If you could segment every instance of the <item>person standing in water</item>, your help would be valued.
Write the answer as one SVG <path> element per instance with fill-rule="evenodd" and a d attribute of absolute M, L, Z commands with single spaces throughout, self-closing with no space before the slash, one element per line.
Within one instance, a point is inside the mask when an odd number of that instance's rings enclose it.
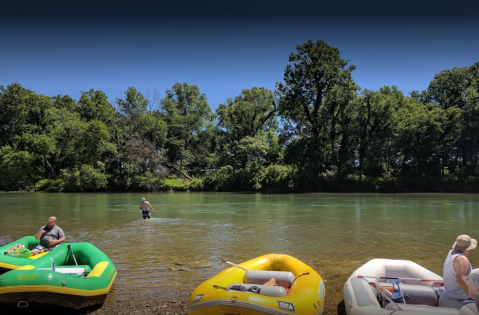
<path fill-rule="evenodd" d="M 141 202 L 139 208 L 141 210 L 142 210 L 143 219 L 147 219 L 145 218 L 151 219 L 150 208 L 154 213 L 155 211 L 147 200 L 143 197 L 142 199 L 141 197 Z"/>

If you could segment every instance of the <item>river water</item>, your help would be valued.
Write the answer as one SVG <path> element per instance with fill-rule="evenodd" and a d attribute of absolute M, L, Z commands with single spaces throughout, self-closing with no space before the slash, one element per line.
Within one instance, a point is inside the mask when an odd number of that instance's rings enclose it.
<path fill-rule="evenodd" d="M 346 281 L 347 274 L 372 258 L 409 259 L 441 275 L 444 258 L 459 234 L 467 234 L 479 239 L 479 194 L 287 194 L 189 193 L 86 193 L 82 194 L 44 193 L 0 193 L 0 244 L 6 244 L 26 235 L 34 235 L 50 215 L 55 215 L 69 242 L 91 242 L 107 254 L 118 269 L 115 285 L 132 290 L 154 289 L 147 291 L 162 296 L 167 295 L 185 297 L 200 283 L 229 266 L 220 261 L 224 259 L 238 263 L 269 253 L 286 253 L 308 264 L 339 287 Z M 138 206 L 143 195 L 156 210 L 151 220 L 143 220 Z M 479 267 L 479 249 L 471 252 L 470 259 L 474 267 Z M 348 269 L 345 274 L 334 269 Z M 156 298 L 149 293 L 144 298 Z"/>

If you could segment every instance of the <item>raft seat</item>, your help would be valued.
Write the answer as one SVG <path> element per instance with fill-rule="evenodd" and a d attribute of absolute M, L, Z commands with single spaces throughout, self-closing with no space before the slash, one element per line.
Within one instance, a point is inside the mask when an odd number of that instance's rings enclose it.
<path fill-rule="evenodd" d="M 75 266 L 59 266 L 55 267 L 55 272 L 58 272 L 64 274 L 76 274 L 81 275 L 87 272 L 91 272 L 91 267 L 88 265 L 79 265 Z M 52 268 L 37 268 L 37 270 L 52 270 Z"/>
<path fill-rule="evenodd" d="M 238 287 L 242 287 L 247 291 L 242 291 L 244 292 L 248 292 L 247 290 L 251 288 L 251 287 L 255 287 L 259 288 L 259 292 L 255 293 L 261 295 L 273 297 L 283 297 L 287 296 L 287 292 L 285 288 L 281 286 L 273 286 L 265 285 L 253 284 L 237 283 L 233 283 L 228 286 L 228 291 L 233 290 L 232 288 L 233 286 Z"/>
<path fill-rule="evenodd" d="M 448 315 L 460 315 L 460 311 L 459 310 L 454 308 L 438 307 L 431 306 L 425 305 L 400 304 L 399 304 L 397 305 L 404 311 L 416 312 L 418 314 L 425 314 Z M 385 308 L 386 310 L 397 311 L 397 309 L 392 303 L 388 303 Z"/>
<path fill-rule="evenodd" d="M 433 306 L 438 306 L 438 297 L 435 290 L 430 286 L 419 285 L 405 284 L 400 284 L 400 287 L 407 304 L 415 304 Z"/>
<path fill-rule="evenodd" d="M 262 285 L 267 282 L 274 278 L 277 284 L 285 288 L 289 288 L 293 283 L 295 278 L 293 272 L 279 271 L 255 270 L 246 270 L 245 274 L 243 279 L 245 284 L 256 284 Z"/>

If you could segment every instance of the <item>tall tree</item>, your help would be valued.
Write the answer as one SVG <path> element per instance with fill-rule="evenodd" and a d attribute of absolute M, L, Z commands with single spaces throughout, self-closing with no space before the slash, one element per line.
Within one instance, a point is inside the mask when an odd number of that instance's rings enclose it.
<path fill-rule="evenodd" d="M 232 141 L 239 141 L 247 136 L 254 138 L 259 131 L 266 131 L 278 128 L 278 123 L 276 119 L 276 102 L 273 92 L 263 87 L 259 88 L 255 87 L 251 89 L 243 89 L 240 95 L 232 99 L 228 98 L 226 104 L 220 104 L 216 111 L 219 126 L 224 128 L 227 142 Z"/>
<path fill-rule="evenodd" d="M 25 126 L 27 122 L 28 114 L 28 102 L 34 92 L 23 88 L 20 84 L 14 83 L 7 86 L 7 88 L 0 86 L 0 146 L 7 145 L 14 146 L 14 138 L 22 135 L 25 131 Z"/>
<path fill-rule="evenodd" d="M 279 106 L 279 113 L 287 122 L 284 126 L 293 128 L 300 131 L 303 138 L 308 144 L 302 152 L 298 152 L 298 156 L 303 156 L 303 163 L 315 177 L 323 167 L 329 168 L 334 164 L 345 160 L 345 157 L 341 157 L 341 143 L 349 141 L 345 128 L 350 121 L 349 113 L 347 109 L 356 93 L 358 88 L 351 77 L 351 73 L 356 67 L 352 65 L 347 67 L 348 61 L 341 58 L 339 49 L 331 46 L 321 40 L 315 42 L 308 40 L 307 42 L 296 47 L 298 53 L 291 53 L 284 74 L 284 83 L 277 83 L 278 90 L 282 96 Z"/>
<path fill-rule="evenodd" d="M 434 80 L 430 82 L 427 92 L 427 101 L 431 102 L 442 111 L 438 121 L 442 132 L 442 136 L 438 145 L 437 152 L 440 164 L 439 168 L 441 176 L 445 175 L 445 171 L 455 171 L 459 154 L 458 149 L 458 143 L 460 136 L 460 116 L 465 107 L 466 99 L 466 91 L 472 84 L 473 80 L 467 67 L 444 70 L 434 76 Z"/>
<path fill-rule="evenodd" d="M 437 148 L 439 144 L 442 133 L 439 122 L 444 111 L 435 107 L 430 103 L 426 104 L 420 102 L 414 98 L 405 98 L 401 103 L 394 121 L 395 125 L 392 138 L 392 149 L 390 155 L 390 166 L 394 168 L 393 175 L 417 177 L 424 176 L 435 176 L 439 175 L 438 170 L 439 162 L 437 152 Z"/>
<path fill-rule="evenodd" d="M 194 167 L 195 156 L 208 153 L 203 152 L 203 143 L 198 141 L 200 135 L 210 131 L 213 124 L 214 115 L 209 106 L 205 94 L 200 93 L 199 89 L 196 85 L 192 85 L 176 83 L 171 89 L 166 90 L 166 95 L 161 101 L 161 113 L 168 125 L 168 134 L 165 146 L 166 150 L 166 155 L 171 163 L 180 164 L 180 168 L 187 167 L 187 168 Z"/>
<path fill-rule="evenodd" d="M 120 112 L 125 116 L 130 117 L 135 115 L 139 116 L 145 113 L 147 109 L 148 104 L 148 100 L 144 97 L 142 93 L 138 91 L 133 87 L 129 87 L 125 93 L 125 99 L 116 98 L 116 102 L 119 107 Z"/>
<path fill-rule="evenodd" d="M 386 86 L 382 87 L 378 92 L 367 90 L 363 90 L 360 96 L 355 100 L 354 117 L 354 127 L 358 145 L 358 150 L 359 174 L 371 177 L 379 177 L 389 175 L 390 171 L 389 166 L 394 159 L 391 155 L 391 145 L 397 122 L 397 112 L 403 105 L 405 101 L 404 95 L 393 85 L 392 87 Z"/>
<path fill-rule="evenodd" d="M 103 91 L 91 89 L 87 92 L 82 92 L 79 100 L 78 101 L 78 108 L 82 119 L 88 122 L 93 120 L 97 120 L 103 122 L 108 126 L 112 125 L 114 117 L 116 113 L 115 108 L 108 102 L 108 98 Z"/>
<path fill-rule="evenodd" d="M 149 100 L 144 97 L 142 93 L 138 91 L 133 87 L 129 87 L 125 93 L 125 99 L 116 98 L 120 114 L 118 120 L 118 125 L 113 134 L 119 151 L 114 162 L 116 177 L 114 181 L 128 182 L 131 177 L 140 176 L 145 172 L 156 175 L 165 175 L 159 164 L 163 159 L 161 153 L 166 139 L 167 127 L 166 123 L 158 112 L 151 112 L 147 110 L 149 105 Z"/>
<path fill-rule="evenodd" d="M 465 103 L 465 92 L 468 87 L 471 86 L 472 81 L 469 72 L 468 67 L 447 69 L 440 72 L 434 76 L 434 80 L 430 82 L 427 91 L 428 101 L 432 101 L 436 106 L 446 110 L 452 107 L 456 107 L 463 110 Z"/>
<path fill-rule="evenodd" d="M 58 95 L 54 97 L 53 98 L 53 104 L 55 108 L 60 109 L 65 109 L 71 112 L 75 112 L 78 111 L 77 105 L 74 99 L 67 95 Z"/>
<path fill-rule="evenodd" d="M 461 119 L 462 131 L 458 145 L 462 161 L 459 163 L 461 168 L 460 175 L 467 176 L 471 175 L 475 176 L 479 175 L 479 62 L 477 62 L 468 69 L 468 73 L 471 84 L 466 90 L 464 94 L 465 104 Z"/>

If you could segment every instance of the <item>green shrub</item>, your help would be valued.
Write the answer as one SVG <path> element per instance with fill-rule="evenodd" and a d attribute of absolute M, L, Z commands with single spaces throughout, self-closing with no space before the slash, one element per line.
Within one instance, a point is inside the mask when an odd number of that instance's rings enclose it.
<path fill-rule="evenodd" d="M 200 191 L 204 190 L 204 184 L 202 179 L 197 179 L 196 177 L 193 181 L 189 182 L 189 189 L 193 191 Z"/>
<path fill-rule="evenodd" d="M 255 190 L 255 186 L 258 182 L 258 173 L 254 170 L 238 169 L 234 169 L 232 166 L 228 165 L 222 167 L 216 171 L 207 172 L 203 180 L 203 190 L 226 191 L 251 191 Z"/>
<path fill-rule="evenodd" d="M 209 190 L 220 191 L 232 191 L 234 187 L 233 178 L 234 180 L 234 171 L 232 166 L 228 165 L 222 167 L 216 171 L 210 171 L 205 174 L 204 183 L 205 187 Z"/>
<path fill-rule="evenodd" d="M 160 180 L 160 190 L 165 191 L 171 191 L 169 190 L 176 191 L 185 191 L 189 189 L 190 183 L 177 178 L 173 179 L 164 179 Z"/>
<path fill-rule="evenodd" d="M 40 181 L 35 184 L 35 188 L 37 191 L 56 192 L 60 192 L 64 190 L 65 183 L 63 179 L 59 178 L 60 179 L 45 179 Z"/>
<path fill-rule="evenodd" d="M 129 190 L 138 191 L 159 191 L 161 186 L 161 182 L 160 178 L 156 177 L 154 177 L 151 173 L 147 171 L 141 175 L 137 175 L 132 177 L 128 182 L 128 186 Z"/>
<path fill-rule="evenodd" d="M 96 169 L 92 166 L 83 164 L 79 169 L 72 169 L 62 170 L 62 174 L 65 181 L 65 191 L 96 191 L 107 188 L 108 179 L 108 175 L 104 174 L 103 170 Z"/>
<path fill-rule="evenodd" d="M 259 179 L 261 184 L 260 189 L 265 192 L 284 192 L 291 191 L 294 187 L 292 179 L 294 172 L 293 168 L 290 166 L 275 165 L 271 165 L 264 169 L 260 172 Z"/>

